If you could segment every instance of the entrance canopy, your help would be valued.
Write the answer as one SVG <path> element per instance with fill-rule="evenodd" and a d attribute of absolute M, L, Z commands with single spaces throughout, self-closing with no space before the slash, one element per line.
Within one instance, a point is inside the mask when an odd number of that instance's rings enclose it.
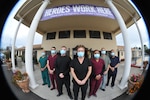
<path fill-rule="evenodd" d="M 50 2 L 48 6 L 47 6 L 43 15 L 47 17 L 48 18 L 44 20 L 43 21 L 41 17 L 41 20 L 38 25 L 37 30 L 38 33 L 43 34 L 51 31 L 52 30 L 58 30 L 72 28 L 82 29 L 86 28 L 93 29 L 98 29 L 103 31 L 112 33 L 117 34 L 121 32 L 120 28 L 115 17 L 115 15 L 113 19 L 113 14 L 110 9 L 105 0 L 50 0 Z M 22 23 L 28 27 L 30 27 L 30 25 L 37 11 L 41 5 L 43 0 L 27 0 L 18 11 L 15 16 L 14 18 L 19 21 L 20 18 L 24 18 L 23 19 Z M 128 0 L 112 0 L 112 1 L 117 8 L 123 18 L 124 21 L 127 27 L 132 26 L 130 25 L 134 24 L 133 18 L 136 18 L 134 19 L 139 20 L 140 18 L 140 16 L 136 10 L 130 3 Z M 54 17 L 49 17 L 52 16 Z"/>

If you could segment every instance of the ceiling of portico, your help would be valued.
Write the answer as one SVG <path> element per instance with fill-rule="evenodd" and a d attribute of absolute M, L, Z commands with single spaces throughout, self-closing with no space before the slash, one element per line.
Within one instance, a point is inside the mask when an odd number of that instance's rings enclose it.
<path fill-rule="evenodd" d="M 110 32 L 116 34 L 121 33 L 119 25 L 116 19 L 112 19 L 104 17 L 95 16 L 77 15 L 75 16 L 67 16 L 55 18 L 44 21 L 40 21 L 38 25 L 37 32 L 40 32 L 38 33 L 42 34 L 52 31 L 50 30 L 63 29 L 75 28 L 78 29 L 78 28 L 98 29 L 103 31 Z M 27 26 L 30 27 L 30 25 L 34 17 L 34 16 L 41 5 L 43 0 L 27 0 L 18 11 L 14 17 L 17 21 L 18 20 L 21 18 L 23 18 L 24 19 L 22 23 Z M 137 12 L 134 8 L 128 1 L 129 0 L 112 0 L 114 4 L 117 8 L 123 18 L 124 21 L 127 27 L 131 26 L 134 22 L 133 21 L 133 16 L 137 15 L 135 16 L 136 20 L 139 20 L 140 18 L 139 14 Z M 106 3 L 105 0 L 51 0 L 46 9 L 58 6 L 76 4 L 91 4 L 96 6 L 109 7 Z"/>

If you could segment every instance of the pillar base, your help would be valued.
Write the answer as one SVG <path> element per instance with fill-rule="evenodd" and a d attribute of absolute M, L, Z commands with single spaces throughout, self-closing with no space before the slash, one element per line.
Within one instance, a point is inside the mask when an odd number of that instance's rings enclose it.
<path fill-rule="evenodd" d="M 122 90 L 126 88 L 127 88 L 128 84 L 127 86 L 127 83 L 123 86 L 119 84 L 118 83 L 118 87 Z"/>
<path fill-rule="evenodd" d="M 29 88 L 30 86 L 33 90 L 34 89 L 39 86 L 39 84 L 35 84 L 33 85 L 29 84 Z"/>
<path fill-rule="evenodd" d="M 143 67 L 140 67 L 140 70 L 143 70 Z"/>
<path fill-rule="evenodd" d="M 16 72 L 16 68 L 13 68 L 11 69 L 14 74 Z"/>

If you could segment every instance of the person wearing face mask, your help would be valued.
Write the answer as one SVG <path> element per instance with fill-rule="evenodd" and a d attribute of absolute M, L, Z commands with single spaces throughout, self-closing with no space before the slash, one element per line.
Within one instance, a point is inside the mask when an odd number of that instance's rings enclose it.
<path fill-rule="evenodd" d="M 62 95 L 63 93 L 63 89 L 62 91 L 63 87 L 63 85 L 64 83 L 67 90 L 68 95 L 70 99 L 73 99 L 70 87 L 70 68 L 69 66 L 71 59 L 70 57 L 66 55 L 67 49 L 67 47 L 66 46 L 62 46 L 60 52 L 60 56 L 57 57 L 55 63 L 54 67 L 55 66 L 56 75 L 57 85 L 58 93 L 57 95 L 58 97 Z"/>
<path fill-rule="evenodd" d="M 115 80 L 117 75 L 117 69 L 119 65 L 120 61 L 119 62 L 119 57 L 116 56 L 113 49 L 111 51 L 111 55 L 110 59 L 111 61 L 108 73 L 108 77 L 106 86 L 110 85 L 109 84 L 110 79 L 112 76 L 111 87 L 113 88 L 115 84 Z"/>
<path fill-rule="evenodd" d="M 47 63 L 47 67 L 49 72 L 49 76 L 51 80 L 52 86 L 51 90 L 55 89 L 57 86 L 56 77 L 55 73 L 56 74 L 55 72 L 54 63 L 57 57 L 58 56 L 56 51 L 56 47 L 52 47 L 50 52 L 52 53 L 48 56 Z"/>
<path fill-rule="evenodd" d="M 43 82 L 42 86 L 43 85 L 49 84 L 48 85 L 49 89 L 50 87 L 50 82 L 48 73 L 47 64 L 47 57 L 45 53 L 45 52 L 44 50 L 41 54 L 41 57 L 39 59 L 39 64 L 41 71 Z"/>
<path fill-rule="evenodd" d="M 96 93 L 101 83 L 102 76 L 105 69 L 105 65 L 104 60 L 100 58 L 100 54 L 99 50 L 94 50 L 94 58 L 91 58 L 92 68 L 92 73 L 90 79 L 90 88 L 89 97 L 93 95 L 93 96 L 97 97 Z"/>
<path fill-rule="evenodd" d="M 109 56 L 106 55 L 106 51 L 105 48 L 101 48 L 101 59 L 103 59 L 105 63 L 105 69 L 102 77 L 102 81 L 100 87 L 101 90 L 104 91 L 105 91 L 106 85 L 107 80 L 108 72 L 110 65 L 111 62 Z"/>
<path fill-rule="evenodd" d="M 78 45 L 77 48 L 77 57 L 75 58 L 71 61 L 70 66 L 71 74 L 73 78 L 72 83 L 73 81 L 73 86 L 74 100 L 78 100 L 78 95 L 80 87 L 81 89 L 82 100 L 85 100 L 87 90 L 88 86 L 88 80 L 90 76 L 92 71 L 92 67 L 90 59 L 86 57 L 85 57 L 84 53 L 85 55 L 85 47 L 82 45 Z"/>

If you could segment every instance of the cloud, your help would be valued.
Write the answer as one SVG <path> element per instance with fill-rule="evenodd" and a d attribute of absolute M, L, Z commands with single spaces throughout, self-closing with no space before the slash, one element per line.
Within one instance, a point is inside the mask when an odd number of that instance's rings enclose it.
<path fill-rule="evenodd" d="M 21 5 L 26 1 L 24 0 L 20 0 L 17 4 L 12 10 L 9 16 L 10 17 L 8 17 L 3 30 L 2 35 L 1 43 L 2 43 L 1 47 L 11 46 L 12 39 L 16 30 L 18 24 L 18 20 L 17 22 L 13 17 L 18 9 L 19 9 L 20 5 Z M 139 34 L 135 25 L 133 25 L 129 28 L 128 29 L 127 34 L 129 35 L 129 39 L 131 46 L 132 47 L 136 47 L 134 46 L 140 47 L 141 45 Z M 21 25 L 18 32 L 16 40 L 16 46 L 18 47 L 25 46 L 26 44 L 27 37 L 29 29 L 29 28 L 22 24 Z M 142 34 L 143 43 L 147 45 L 148 47 L 149 45 L 149 38 L 148 34 L 144 21 L 141 19 L 137 22 L 139 27 Z M 41 44 L 42 42 L 42 38 L 43 36 L 37 33 L 36 32 L 34 40 L 34 44 Z M 117 35 L 116 38 L 117 45 L 124 45 L 123 36 L 122 38 L 122 33 L 121 33 Z M 9 24 L 12 23 L 14 24 Z"/>
<path fill-rule="evenodd" d="M 127 30 L 128 33 L 127 33 L 129 37 L 129 39 L 128 39 L 130 43 L 131 47 L 141 47 L 141 43 L 139 33 L 135 24 L 134 24 L 129 28 Z M 149 46 L 148 42 L 149 44 L 149 38 L 147 30 L 145 25 L 143 19 L 140 19 L 137 23 L 140 30 L 141 35 L 143 42 L 144 46 L 146 44 L 148 46 Z M 122 38 L 122 33 L 118 34 L 116 37 L 117 45 L 124 45 L 123 36 Z"/>

